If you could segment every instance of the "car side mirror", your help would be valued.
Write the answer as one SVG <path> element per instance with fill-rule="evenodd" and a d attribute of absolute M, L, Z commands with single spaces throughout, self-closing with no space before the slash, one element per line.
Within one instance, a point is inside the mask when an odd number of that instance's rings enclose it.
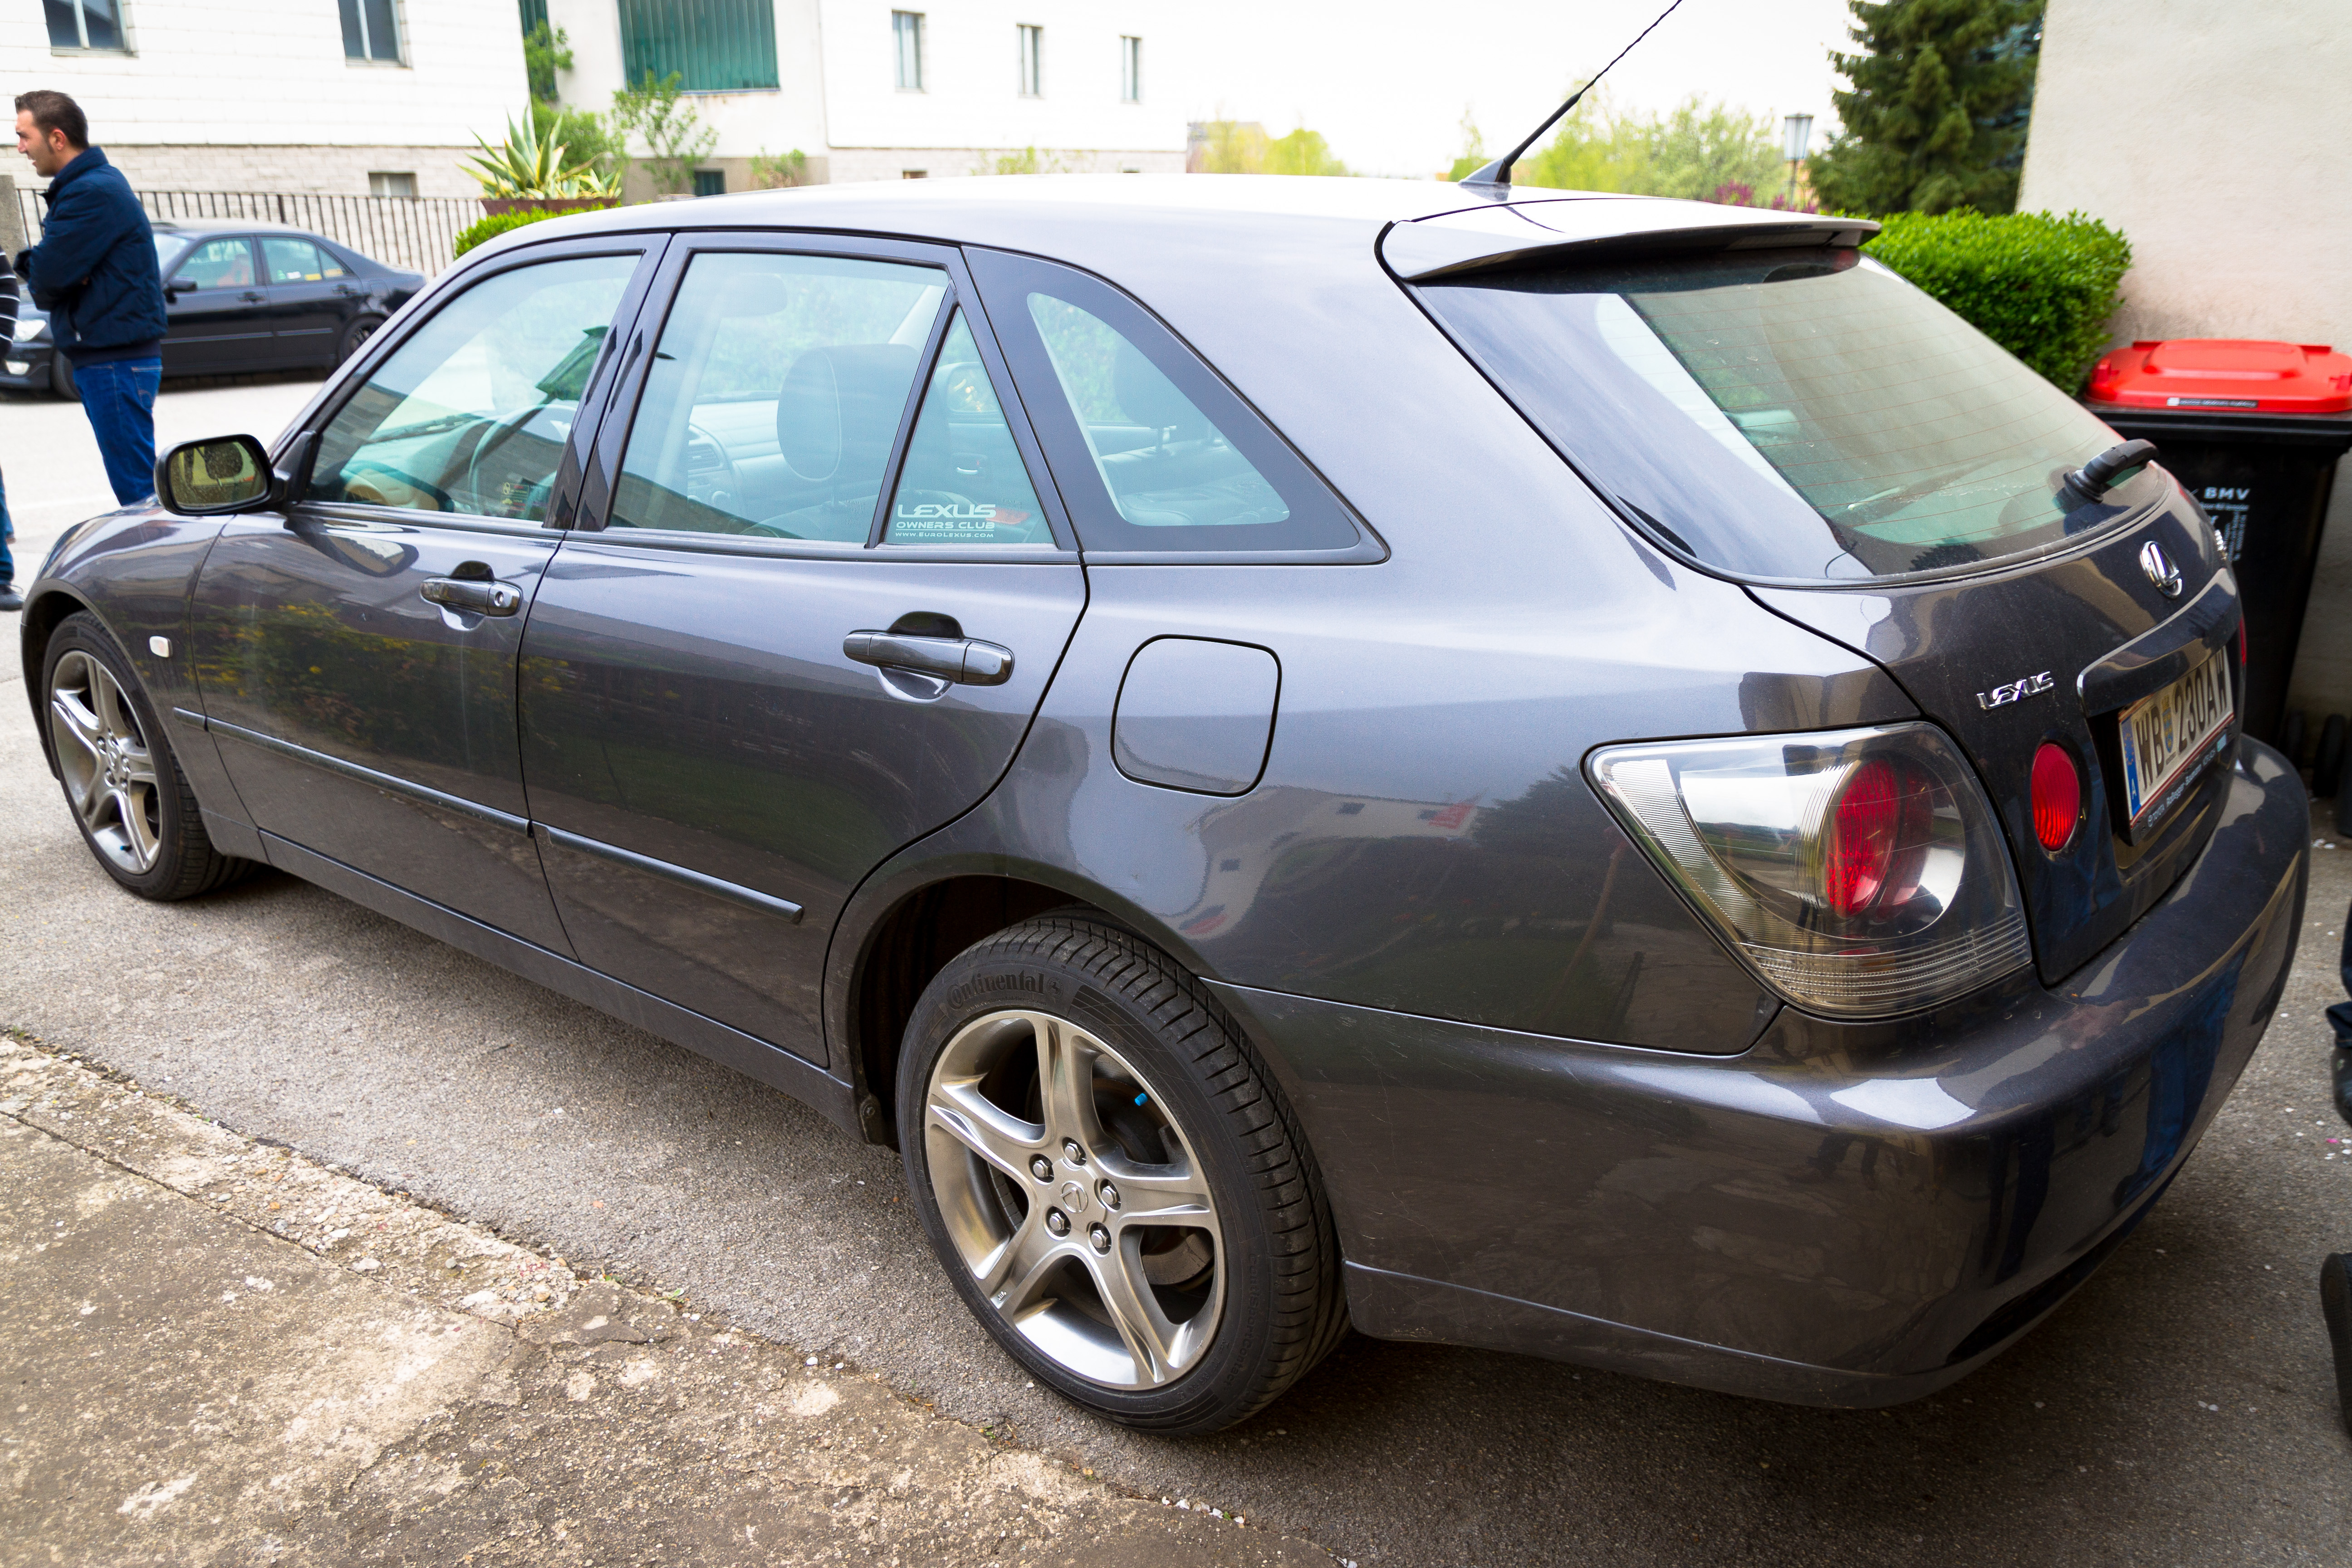
<path fill-rule="evenodd" d="M 165 510 L 182 516 L 205 516 L 266 509 L 282 503 L 286 487 L 271 468 L 268 453 L 255 437 L 243 435 L 185 443 L 171 449 L 157 462 L 154 473 L 156 496 Z"/>

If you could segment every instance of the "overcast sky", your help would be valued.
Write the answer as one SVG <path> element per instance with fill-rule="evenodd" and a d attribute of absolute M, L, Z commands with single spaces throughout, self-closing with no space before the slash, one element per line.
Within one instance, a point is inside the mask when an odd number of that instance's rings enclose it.
<path fill-rule="evenodd" d="M 1423 176 L 1445 167 L 1461 149 L 1460 120 L 1471 109 L 1492 154 L 1531 130 L 1578 83 L 1631 41 L 1665 4 L 1660 0 L 1188 0 L 1189 37 L 1200 58 L 1169 62 L 1171 84 L 1183 83 L 1190 118 L 1261 120 L 1277 135 L 1304 124 L 1324 133 L 1338 155 L 1360 173 Z M 1849 17 L 1844 0 L 1683 0 L 1679 8 L 1606 78 L 1620 105 L 1643 110 L 1667 109 L 1694 92 L 1773 116 L 1809 111 L 1816 116 L 1814 148 L 1833 122 L 1830 93 L 1839 83 L 1826 58 L 1830 47 L 1845 47 Z"/>

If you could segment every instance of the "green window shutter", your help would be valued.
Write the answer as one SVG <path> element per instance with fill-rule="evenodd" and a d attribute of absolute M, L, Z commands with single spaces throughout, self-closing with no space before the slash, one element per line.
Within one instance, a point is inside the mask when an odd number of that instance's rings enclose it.
<path fill-rule="evenodd" d="M 548 25 L 549 21 L 546 0 L 518 0 L 520 8 L 521 31 L 527 38 L 536 27 Z"/>
<path fill-rule="evenodd" d="M 776 89 L 779 80 L 772 0 L 618 0 L 626 76 L 631 86 L 641 85 L 648 72 L 657 80 L 677 73 L 683 91 L 719 91 Z"/>

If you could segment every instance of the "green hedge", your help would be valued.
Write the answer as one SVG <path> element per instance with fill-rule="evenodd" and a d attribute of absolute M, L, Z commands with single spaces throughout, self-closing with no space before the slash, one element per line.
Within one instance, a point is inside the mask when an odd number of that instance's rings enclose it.
<path fill-rule="evenodd" d="M 2077 211 L 2061 219 L 2045 213 L 1989 216 L 1964 209 L 1938 215 L 1899 213 L 1883 218 L 1883 231 L 1865 245 L 1865 252 L 1918 286 L 2070 395 L 2079 391 L 2091 366 L 2108 342 L 2107 321 L 2120 300 L 2118 284 L 2132 261 L 2126 237 Z"/>
<path fill-rule="evenodd" d="M 471 249 L 491 239 L 519 227 L 562 215 L 546 210 L 534 208 L 484 217 L 457 234 L 453 241 L 453 258 L 465 255 Z"/>

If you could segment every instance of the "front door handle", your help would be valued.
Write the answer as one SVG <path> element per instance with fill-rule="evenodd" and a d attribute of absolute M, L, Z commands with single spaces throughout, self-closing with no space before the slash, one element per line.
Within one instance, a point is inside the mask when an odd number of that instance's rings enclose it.
<path fill-rule="evenodd" d="M 420 588 L 421 596 L 429 602 L 454 609 L 468 610 L 491 616 L 509 616 L 517 613 L 523 600 L 520 590 L 506 583 L 476 579 L 439 577 L 426 580 Z"/>
<path fill-rule="evenodd" d="M 856 661 L 878 667 L 910 670 L 961 684 L 992 686 L 1006 683 L 1013 668 L 1013 653 L 1002 646 L 975 639 L 910 635 L 863 629 L 847 635 L 843 645 L 845 656 Z"/>
<path fill-rule="evenodd" d="M 251 303 L 266 301 L 267 296 L 261 292 L 255 290 L 248 290 L 240 293 L 237 297 L 241 301 Z"/>

